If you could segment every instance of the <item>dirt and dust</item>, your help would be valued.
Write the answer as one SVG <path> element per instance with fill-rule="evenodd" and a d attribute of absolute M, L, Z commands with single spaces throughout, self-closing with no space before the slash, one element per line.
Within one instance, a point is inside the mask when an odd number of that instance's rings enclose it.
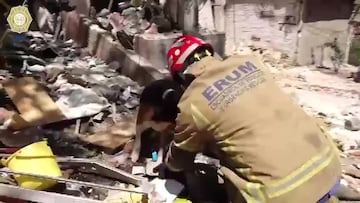
<path fill-rule="evenodd" d="M 299 67 L 287 65 L 285 57 L 280 53 L 270 51 L 266 51 L 262 54 L 256 53 L 261 57 L 270 70 L 280 87 L 298 104 L 311 116 L 315 118 L 319 124 L 326 128 L 333 138 L 341 151 L 343 170 L 342 188 L 339 196 L 347 202 L 352 202 L 349 200 L 355 200 L 360 201 L 360 180 L 358 175 L 360 171 L 357 166 L 360 162 L 360 153 L 356 153 L 360 148 L 360 132 L 358 128 L 360 115 L 360 84 L 354 81 L 353 74 L 357 72 L 359 68 L 346 64 L 342 64 L 338 73 L 330 69 L 319 68 L 315 66 L 305 66 Z"/>

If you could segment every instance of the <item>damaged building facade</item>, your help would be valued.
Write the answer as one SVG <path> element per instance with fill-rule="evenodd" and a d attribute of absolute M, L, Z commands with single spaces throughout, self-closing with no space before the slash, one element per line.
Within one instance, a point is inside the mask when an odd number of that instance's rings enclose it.
<path fill-rule="evenodd" d="M 69 0 L 71 6 L 76 6 L 76 11 L 69 12 L 63 17 L 66 39 L 74 39 L 79 46 L 89 48 L 90 53 L 108 62 L 119 59 L 123 67 L 130 67 L 139 66 L 146 70 L 143 75 L 150 73 L 159 75 L 151 78 L 160 78 L 166 70 L 166 53 L 172 42 L 180 34 L 179 30 L 201 36 L 213 44 L 217 53 L 221 56 L 230 55 L 240 49 L 246 47 L 263 48 L 281 52 L 287 55 L 293 65 L 307 65 L 314 64 L 325 67 L 334 67 L 340 63 L 348 61 L 351 42 L 353 35 L 353 27 L 349 22 L 354 9 L 354 0 L 330 0 L 326 1 L 320 0 L 256 0 L 252 1 L 246 0 L 172 0 L 160 1 L 164 9 L 164 15 L 171 23 L 173 30 L 161 33 L 155 36 L 147 32 L 134 35 L 134 53 L 122 48 L 112 42 L 111 37 L 99 33 L 111 34 L 103 27 L 99 29 L 92 21 L 91 17 L 91 6 L 105 8 L 110 1 L 103 1 L 99 7 L 99 2 L 87 0 Z M 139 76 L 125 70 L 124 75 L 130 75 L 134 79 Z M 95 11 L 100 12 L 101 8 Z"/>
<path fill-rule="evenodd" d="M 212 11 L 214 26 L 209 21 L 209 14 L 201 11 L 208 9 L 204 1 L 199 4 L 199 26 L 208 29 L 213 29 L 226 33 L 226 41 L 225 50 L 226 54 L 230 54 L 238 48 L 250 46 L 277 50 L 287 54 L 295 64 L 301 65 L 316 64 L 320 66 L 328 66 L 333 62 L 328 59 L 339 57 L 347 61 L 350 44 L 352 36 L 352 26 L 348 23 L 354 8 L 354 4 L 353 0 L 276 0 L 213 0 L 212 3 Z"/>

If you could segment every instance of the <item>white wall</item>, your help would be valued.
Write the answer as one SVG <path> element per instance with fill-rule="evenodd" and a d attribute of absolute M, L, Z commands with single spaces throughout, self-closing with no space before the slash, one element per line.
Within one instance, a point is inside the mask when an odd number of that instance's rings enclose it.
<path fill-rule="evenodd" d="M 299 36 L 299 43 L 297 57 L 297 64 L 301 65 L 305 65 L 314 63 L 317 65 L 325 65 L 324 62 L 329 60 L 329 57 L 324 56 L 324 44 L 333 42 L 337 38 L 337 44 L 339 48 L 343 54 L 347 55 L 347 49 L 349 45 L 348 40 L 350 28 L 349 21 L 347 20 L 333 20 L 331 21 L 321 21 L 310 23 L 306 23 L 302 26 L 301 33 Z"/>
<path fill-rule="evenodd" d="M 295 16 L 298 20 L 300 16 L 300 6 L 297 0 L 275 0 L 271 1 L 267 0 L 228 0 L 225 7 L 226 23 L 225 21 L 226 43 L 226 53 L 229 54 L 235 47 L 253 45 L 258 47 L 271 48 L 284 52 L 291 56 L 294 56 L 296 48 L 297 32 L 299 25 L 286 25 L 282 26 L 280 23 L 284 22 L 285 16 L 288 15 Z M 264 10 L 273 11 L 275 17 L 270 17 L 264 18 L 259 15 Z M 259 39 L 259 41 L 252 40 L 254 37 Z"/>

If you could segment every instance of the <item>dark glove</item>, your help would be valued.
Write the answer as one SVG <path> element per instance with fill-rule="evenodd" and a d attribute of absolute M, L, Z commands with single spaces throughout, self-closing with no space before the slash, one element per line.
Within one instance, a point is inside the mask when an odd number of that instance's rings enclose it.
<path fill-rule="evenodd" d="M 161 163 L 153 169 L 154 174 L 155 173 L 159 173 L 159 178 L 161 179 L 165 179 L 165 172 L 167 168 L 166 164 L 163 162 Z"/>

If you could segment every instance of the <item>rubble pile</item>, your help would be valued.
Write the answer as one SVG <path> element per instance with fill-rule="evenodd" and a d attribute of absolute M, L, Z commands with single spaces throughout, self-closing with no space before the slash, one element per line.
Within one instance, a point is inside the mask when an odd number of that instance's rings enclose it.
<path fill-rule="evenodd" d="M 257 55 L 269 69 L 274 78 L 282 89 L 312 117 L 332 136 L 341 152 L 341 156 L 343 167 L 343 176 L 341 182 L 341 186 L 338 195 L 343 202 L 360 201 L 360 170 L 359 166 L 360 158 L 360 131 L 359 127 L 360 111 L 360 85 L 356 83 L 354 75 L 358 72 L 358 67 L 352 66 L 348 64 L 341 64 L 338 71 L 322 67 L 312 66 L 305 66 L 299 67 L 293 66 L 286 54 L 273 50 L 250 47 L 245 47 L 233 51 L 233 53 L 242 55 L 253 54 Z"/>
<path fill-rule="evenodd" d="M 90 56 L 82 57 L 75 54 L 78 50 L 71 47 L 71 42 L 66 42 L 61 46 L 57 46 L 56 52 L 57 57 L 45 59 L 40 63 L 29 60 L 25 60 L 26 64 L 18 64 L 22 67 L 14 67 L 14 64 L 9 64 L 9 68 L 4 70 L 19 69 L 17 77 L 21 74 L 23 77 L 30 76 L 38 81 L 22 78 L 10 80 L 9 84 L 3 86 L 8 94 L 12 85 L 23 83 L 24 87 L 37 83 L 44 88 L 41 94 L 48 94 L 60 115 L 56 120 L 58 121 L 83 119 L 77 124 L 81 126 L 79 130 L 72 132 L 80 135 L 84 135 L 98 133 L 100 129 L 105 130 L 122 120 L 124 116 L 133 119 L 138 102 L 138 97 L 142 89 L 137 83 L 126 77 L 119 74 L 118 70 L 121 68 L 116 62 L 110 64 L 106 64 L 100 60 Z M 39 33 L 35 38 L 31 39 L 29 49 L 22 51 L 27 53 L 31 51 L 44 51 L 36 45 L 40 43 L 43 48 L 49 43 L 41 43 L 41 40 L 46 41 Z M 15 101 L 11 100 L 19 110 L 22 101 Z M 3 78 L 15 78 L 10 73 Z M 20 58 L 28 54 L 20 54 L 16 56 Z M 117 146 L 113 142 L 114 148 L 124 145 L 124 143 Z M 84 137 L 84 139 L 91 143 L 91 139 Z M 34 46 L 37 50 L 31 50 Z M 34 32 L 30 34 L 34 37 Z M 20 111 L 20 115 L 25 113 Z M 85 117 L 87 121 L 82 121 Z M 9 58 L 6 54 L 4 57 Z M 40 94 L 38 92 L 33 94 Z M 107 147 L 106 145 L 101 147 Z"/>
<path fill-rule="evenodd" d="M 120 74 L 121 65 L 116 62 L 108 64 L 99 59 L 89 56 L 81 56 L 81 50 L 73 47 L 72 39 L 64 42 L 59 41 L 53 42 L 53 35 L 36 32 L 29 32 L 24 39 L 19 40 L 13 35 L 9 35 L 11 42 L 6 45 L 1 57 L 5 64 L 1 68 L 1 85 L 2 83 L 0 118 L 2 126 L 0 132 L 0 139 L 4 149 L 19 149 L 30 144 L 46 139 L 53 152 L 59 157 L 83 157 L 89 160 L 98 160 L 112 166 L 124 166 L 118 164 L 120 155 L 114 154 L 121 151 L 128 142 L 131 146 L 131 141 L 135 134 L 135 123 L 136 109 L 139 104 L 138 97 L 142 90 L 141 86 L 131 79 Z M 57 192 L 94 199 L 103 200 L 107 197 L 107 190 L 90 187 L 76 186 L 76 184 L 66 184 L 66 188 L 54 188 Z M 83 173 L 84 169 L 73 166 L 63 172 L 71 179 L 95 183 L 99 178 L 99 184 L 108 185 L 121 184 L 113 175 L 104 180 L 98 175 Z M 125 163 L 126 159 L 121 164 Z"/>
<path fill-rule="evenodd" d="M 166 18 L 161 5 L 158 1 L 109 1 L 115 4 L 100 10 L 91 7 L 88 17 L 80 16 L 73 8 L 65 4 L 66 15 L 58 15 L 62 10 L 54 6 L 56 16 L 45 10 L 47 5 L 39 5 L 47 15 L 37 15 L 36 20 L 40 30 L 49 32 L 32 31 L 22 35 L 11 33 L 7 34 L 0 50 L 0 141 L 2 145 L 0 149 L 1 157 L 8 158 L 1 161 L 5 167 L 0 170 L 0 182 L 5 184 L 0 184 L 0 197 L 7 191 L 20 191 L 20 182 L 14 177 L 34 175 L 14 170 L 8 164 L 11 160 L 11 154 L 27 151 L 22 147 L 28 147 L 45 139 L 53 154 L 46 154 L 46 158 L 56 160 L 60 165 L 62 176 L 49 179 L 60 183 L 43 191 L 23 190 L 24 196 L 34 196 L 31 201 L 47 202 L 39 197 L 60 198 L 59 193 L 63 201 L 72 201 L 79 197 L 86 202 L 111 202 L 115 200 L 140 202 L 146 194 L 159 202 L 174 200 L 184 186 L 178 183 L 158 178 L 159 174 L 153 170 L 157 160 L 153 157 L 147 159 L 142 163 L 133 163 L 130 158 L 136 129 L 136 113 L 143 84 L 157 78 L 147 78 L 134 64 L 147 68 L 146 73 L 153 72 L 152 65 L 158 67 L 157 71 L 164 70 L 166 56 L 163 52 L 180 33 L 173 32 L 174 25 Z M 358 68 L 343 64 L 335 71 L 313 67 L 291 67 L 292 61 L 286 54 L 273 50 L 246 47 L 238 50 L 234 50 L 234 54 L 254 54 L 260 57 L 268 67 L 279 84 L 308 113 L 319 121 L 337 141 L 338 146 L 342 153 L 344 168 L 342 185 L 347 188 L 351 188 L 350 193 L 342 194 L 344 199 L 360 199 L 360 140 L 359 136 L 360 128 L 360 85 L 354 82 Z M 219 163 L 204 156 L 195 160 L 206 165 L 218 165 Z M 224 45 L 222 40 L 215 39 L 215 43 Z M 171 185 L 171 195 L 166 185 Z M 124 75 L 132 75 L 131 79 Z M 42 179 L 50 177 L 36 177 Z"/>
<path fill-rule="evenodd" d="M 111 12 L 107 9 L 102 9 L 95 17 L 94 15 L 93 23 L 99 25 L 99 27 L 106 30 L 111 31 L 113 37 L 117 39 L 125 48 L 130 49 L 134 49 L 133 44 L 134 36 L 138 34 L 148 33 L 154 34 L 168 32 L 172 31 L 172 27 L 169 21 L 165 18 L 162 7 L 154 1 L 145 1 L 141 7 L 134 5 L 134 2 L 119 2 L 117 12 Z"/>
<path fill-rule="evenodd" d="M 17 198 L 38 202 L 47 202 L 46 199 L 56 199 L 60 202 L 73 201 L 90 202 L 137 201 L 149 199 L 155 202 L 172 202 L 184 188 L 183 184 L 165 179 L 158 179 L 159 173 L 153 170 L 155 166 L 153 158 L 146 158 L 143 163 L 133 163 L 130 158 L 136 126 L 136 116 L 142 85 L 167 74 L 164 53 L 179 33 L 165 16 L 162 6 L 158 1 L 109 1 L 108 9 L 91 7 L 87 14 L 87 4 L 69 5 L 66 0 L 60 3 L 35 1 L 28 5 L 39 31 L 34 31 L 18 34 L 7 31 L 2 37 L 0 53 L 0 90 L 0 134 L 2 165 L 0 182 L 5 184 L 0 184 L 0 197 L 21 193 Z M 47 145 L 52 151 L 45 154 L 45 158 L 53 163 L 55 158 L 60 169 L 43 167 L 37 169 L 14 168 L 13 162 L 24 153 L 31 151 L 36 154 L 30 158 L 36 159 L 42 156 Z M 42 186 L 28 186 L 20 180 L 24 177 L 31 177 L 32 182 Z M 25 150 L 43 143 L 42 150 Z M 44 182 L 51 181 L 59 184 L 43 186 Z M 221 47 L 222 41 L 215 39 Z"/>
<path fill-rule="evenodd" d="M 268 64 L 272 73 L 281 87 L 286 92 L 310 115 L 315 118 L 318 123 L 333 137 L 338 146 L 341 151 L 341 155 L 343 167 L 343 178 L 341 182 L 342 186 L 339 192 L 339 197 L 344 200 L 351 201 L 360 201 L 360 180 L 358 175 L 360 171 L 358 167 L 360 157 L 358 152 L 360 148 L 360 130 L 359 132 L 360 105 L 359 101 L 360 97 L 360 85 L 354 82 L 350 75 L 357 71 L 357 67 L 352 66 L 344 63 L 336 74 L 333 70 L 322 69 L 314 66 L 298 67 L 276 68 L 280 66 Z"/>

